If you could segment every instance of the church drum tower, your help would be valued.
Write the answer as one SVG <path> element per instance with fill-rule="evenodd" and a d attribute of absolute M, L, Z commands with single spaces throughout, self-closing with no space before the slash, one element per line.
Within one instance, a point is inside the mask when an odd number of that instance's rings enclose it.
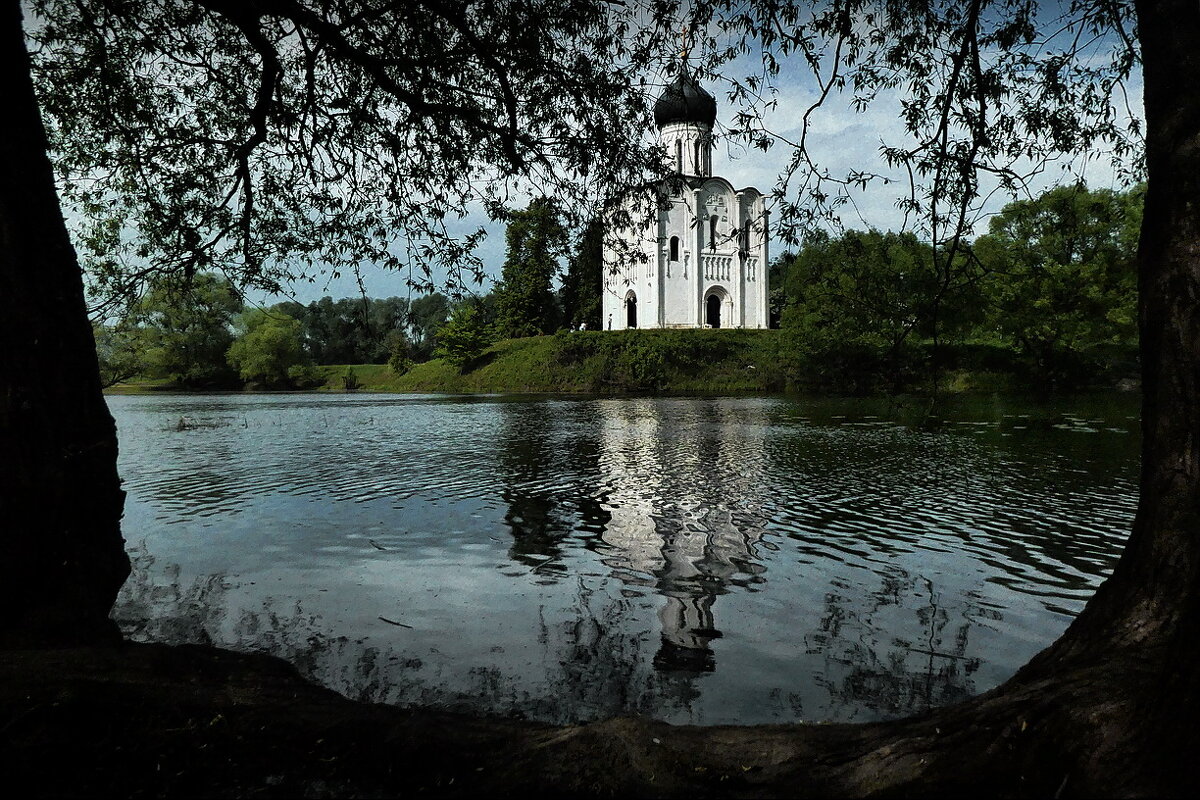
<path fill-rule="evenodd" d="M 681 66 L 680 72 L 657 99 L 653 115 L 674 176 L 656 189 L 659 209 L 656 220 L 636 231 L 622 231 L 623 248 L 605 242 L 602 323 L 606 329 L 649 328 L 768 328 L 767 217 L 762 193 L 752 187 L 737 189 L 726 179 L 712 175 L 712 130 L 716 117 L 716 100 Z"/>

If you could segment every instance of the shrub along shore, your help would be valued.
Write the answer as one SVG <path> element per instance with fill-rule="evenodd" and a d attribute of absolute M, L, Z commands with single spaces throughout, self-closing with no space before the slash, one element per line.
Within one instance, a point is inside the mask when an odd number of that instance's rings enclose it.
<path fill-rule="evenodd" d="M 1027 391 L 1032 385 L 1049 392 L 1137 385 L 1136 353 L 1120 347 L 1089 352 L 1071 369 L 1047 373 L 1043 366 L 1003 347 L 963 344 L 937 347 L 922 341 L 894 350 L 857 346 L 826 349 L 817 353 L 795 341 L 796 333 L 785 330 L 638 330 L 609 332 L 570 332 L 500 341 L 460 368 L 437 358 L 398 372 L 386 364 L 316 366 L 311 391 L 490 393 L 775 393 L 797 391 L 861 394 L 934 391 L 948 392 Z M 132 381 L 110 388 L 112 394 L 183 390 L 169 381 Z M 213 385 L 199 390 L 230 390 L 238 386 Z M 250 383 L 245 388 L 252 391 L 264 388 Z"/>

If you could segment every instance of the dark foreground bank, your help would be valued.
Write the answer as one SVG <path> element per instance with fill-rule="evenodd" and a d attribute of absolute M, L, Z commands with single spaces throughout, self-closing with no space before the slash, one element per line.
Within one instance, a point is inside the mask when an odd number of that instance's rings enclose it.
<path fill-rule="evenodd" d="M 48 796 L 96 796 L 377 797 L 416 793 L 445 796 L 539 794 L 711 796 L 733 794 L 792 794 L 778 784 L 778 761 L 786 755 L 743 730 L 687 729 L 644 720 L 620 719 L 584 726 L 563 727 L 356 703 L 306 681 L 286 662 L 269 656 L 240 654 L 211 647 L 130 644 L 113 647 L 6 652 L 2 668 L 3 771 L 8 783 Z"/>
<path fill-rule="evenodd" d="M 1086 668 L 1048 682 L 1034 677 L 925 717 L 872 725 L 680 727 L 630 717 L 568 727 L 356 703 L 307 682 L 287 663 L 269 656 L 239 654 L 211 647 L 127 644 L 112 647 L 7 651 L 0 665 L 0 725 L 5 782 L 43 796 L 369 797 L 546 795 L 695 797 L 964 796 L 988 797 L 1107 796 L 1183 794 L 1189 767 L 1164 772 L 1162 762 L 1113 776 L 1106 759 L 1105 720 L 1086 710 L 1085 697 L 1123 685 L 1145 685 L 1150 677 L 1133 665 Z"/>

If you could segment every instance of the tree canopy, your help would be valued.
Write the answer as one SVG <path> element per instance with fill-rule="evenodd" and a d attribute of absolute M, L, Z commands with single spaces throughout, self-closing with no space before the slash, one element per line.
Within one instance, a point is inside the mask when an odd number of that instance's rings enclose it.
<path fill-rule="evenodd" d="M 593 220 L 586 227 L 569 254 L 567 270 L 563 277 L 559 298 L 564 323 L 571 326 L 585 325 L 593 330 L 601 330 L 601 288 L 603 284 L 603 238 L 605 233 L 603 223 Z"/>
<path fill-rule="evenodd" d="M 405 330 L 411 323 L 411 309 L 408 299 L 399 297 L 379 298 L 358 297 L 335 300 L 327 296 L 306 306 L 293 302 L 280 303 L 274 309 L 293 318 L 301 324 L 303 341 L 307 357 L 317 364 L 340 364 L 383 363 L 388 357 L 387 335 L 394 330 Z"/>
<path fill-rule="evenodd" d="M 244 3 L 225 0 L 33 0 L 27 33 L 34 45 L 34 74 L 64 202 L 78 223 L 76 242 L 98 305 L 135 298 L 151 275 L 223 271 L 239 284 L 271 291 L 324 270 L 345 273 L 368 263 L 406 271 L 413 283 L 429 289 L 435 267 L 455 290 L 483 272 L 472 251 L 483 231 L 461 221 L 470 211 L 500 211 L 514 192 L 540 187 L 585 216 L 605 187 L 620 186 L 656 168 L 653 153 L 628 135 L 630 120 L 649 119 L 636 76 L 653 29 L 634 30 L 634 16 L 621 5 L 587 0 L 457 2 L 442 0 L 396 3 L 379 0 L 270 0 Z"/>
<path fill-rule="evenodd" d="M 982 290 L 988 301 L 987 319 L 996 332 L 1034 361 L 1045 375 L 1077 367 L 1089 351 L 1107 346 L 1137 344 L 1135 259 L 1138 233 L 1141 228 L 1144 187 L 1123 194 L 1107 190 L 1089 191 L 1082 185 L 1055 188 L 1036 199 L 1009 204 L 989 223 L 989 233 L 975 241 L 975 253 L 987 273 Z"/>
<path fill-rule="evenodd" d="M 300 321 L 283 314 L 256 309 L 244 314 L 239 322 L 240 334 L 228 349 L 227 358 L 243 380 L 259 382 L 269 386 L 282 386 L 287 384 L 290 370 L 301 365 L 304 359 Z"/>
<path fill-rule="evenodd" d="M 1135 253 L 1145 191 L 1142 185 L 1125 192 L 1087 189 L 1083 183 L 1051 189 L 1033 199 L 1012 202 L 991 220 L 989 233 L 961 243 L 954 269 L 944 270 L 933 260 L 933 248 L 910 233 L 847 230 L 835 237 L 818 230 L 805 239 L 798 251 L 778 258 L 773 266 L 781 285 L 773 289 L 799 372 L 823 371 L 829 380 L 881 371 L 892 373 L 892 388 L 905 388 L 903 372 L 915 372 L 923 358 L 925 378 L 932 377 L 933 368 L 957 365 L 1013 373 L 1046 389 L 1079 387 L 1103 375 L 1112 383 L 1132 376 L 1137 345 Z M 936 346 L 941 359 L 925 359 Z M 941 282 L 946 273 L 955 277 L 949 284 Z"/>
<path fill-rule="evenodd" d="M 135 324 L 143 372 L 152 377 L 168 378 L 186 386 L 194 387 L 220 385 L 228 381 L 231 373 L 225 356 L 234 339 L 231 327 L 233 319 L 243 308 L 242 301 L 226 279 L 205 273 L 195 276 L 186 289 L 177 282 L 164 279 L 156 282 L 149 293 L 138 303 L 128 325 Z"/>
<path fill-rule="evenodd" d="M 467 300 L 457 305 L 447 322 L 437 330 L 437 344 L 434 355 L 463 370 L 473 361 L 478 358 L 493 340 L 493 331 L 484 317 L 484 312 L 479 301 Z"/>
<path fill-rule="evenodd" d="M 848 231 L 836 238 L 818 233 L 809 240 L 790 264 L 784 289 L 791 303 L 784 313 L 784 324 L 792 328 L 803 328 L 813 336 L 832 342 L 860 343 L 892 349 L 899 347 L 925 315 L 925 306 L 933 293 L 930 248 L 913 235 L 870 231 Z"/>
<path fill-rule="evenodd" d="M 854 210 L 854 191 L 868 185 L 896 181 L 861 164 L 842 175 L 830 171 L 815 158 L 809 136 L 823 108 L 838 99 L 860 110 L 874 104 L 894 104 L 907 140 L 879 142 L 882 164 L 908 177 L 898 182 L 897 204 L 919 237 L 950 250 L 986 209 L 984 202 L 993 191 L 1026 192 L 1048 162 L 1072 155 L 1108 159 L 1122 176 L 1141 174 L 1143 143 L 1140 116 L 1129 108 L 1125 86 L 1139 62 L 1133 4 L 1119 0 L 1044 2 L 1037 0 L 921 0 L 905 3 L 880 3 L 873 0 L 775 1 L 744 6 L 732 0 L 699 0 L 689 5 L 689 29 L 703 32 L 697 47 L 707 55 L 703 64 L 729 86 L 729 98 L 740 106 L 727 135 L 759 148 L 784 147 L 776 228 L 788 242 L 814 225 L 834 223 Z M 815 90 L 812 102 L 799 108 L 799 132 L 785 135 L 767 128 L 762 112 L 780 104 L 778 81 L 783 76 L 808 82 Z M 763 68 L 745 77 L 720 67 L 745 54 L 759 57 Z"/>

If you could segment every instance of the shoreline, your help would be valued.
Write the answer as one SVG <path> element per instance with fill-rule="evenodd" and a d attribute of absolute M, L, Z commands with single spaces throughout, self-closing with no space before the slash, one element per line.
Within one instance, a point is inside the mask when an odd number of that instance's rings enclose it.
<path fill-rule="evenodd" d="M 105 646 L 6 651 L 0 662 L 0 725 L 5 741 L 0 761 L 9 782 L 38 796 L 112 797 L 390 797 L 414 795 L 437 797 L 517 796 L 720 798 L 912 796 L 917 797 L 1059 797 L 1070 778 L 1070 796 L 1184 796 L 1192 778 L 1185 764 L 1138 761 L 1114 780 L 1112 768 L 1087 756 L 1106 731 L 1103 718 L 1082 720 L 1073 712 L 1097 694 L 1145 683 L 1151 673 L 1137 660 L 1084 662 L 1052 682 L 1031 674 L 959 703 L 890 723 L 679 727 L 638 717 L 619 717 L 582 725 L 555 726 L 529 721 L 360 703 L 311 683 L 280 658 L 203 646 L 123 643 Z"/>
<path fill-rule="evenodd" d="M 838 744 L 854 734 L 895 727 L 894 722 L 857 725 L 675 726 L 643 718 L 622 717 L 581 725 L 556 726 L 530 721 L 360 703 L 304 679 L 290 663 L 270 655 L 241 653 L 209 646 L 124 643 L 108 646 L 6 651 L 1 668 L 0 710 L 5 720 L 4 766 L 11 784 L 39 787 L 43 795 L 331 796 L 336 797 L 387 796 L 412 792 L 438 796 L 560 794 L 581 796 L 790 796 L 800 788 L 793 768 L 784 768 L 806 750 L 807 730 L 819 727 L 821 739 Z"/>

